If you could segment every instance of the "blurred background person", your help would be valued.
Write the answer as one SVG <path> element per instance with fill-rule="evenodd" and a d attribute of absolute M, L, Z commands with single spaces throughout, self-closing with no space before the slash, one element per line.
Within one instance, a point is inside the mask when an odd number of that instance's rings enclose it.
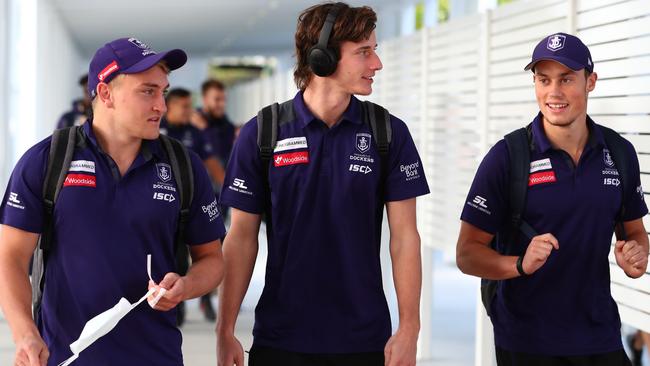
<path fill-rule="evenodd" d="M 64 113 L 60 118 L 56 126 L 57 129 L 68 127 L 81 125 L 92 115 L 91 100 L 87 89 L 88 79 L 88 75 L 84 74 L 79 79 L 78 83 L 83 91 L 83 98 L 74 100 L 70 111 Z"/>

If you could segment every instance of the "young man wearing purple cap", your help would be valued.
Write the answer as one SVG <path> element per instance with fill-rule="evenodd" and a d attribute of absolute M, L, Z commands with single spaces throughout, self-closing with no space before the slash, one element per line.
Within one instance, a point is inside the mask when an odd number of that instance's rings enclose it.
<path fill-rule="evenodd" d="M 512 195 L 510 161 L 517 158 L 509 154 L 510 142 L 501 139 L 486 155 L 477 172 L 464 207 L 457 249 L 457 265 L 465 273 L 498 282 L 495 295 L 486 305 L 494 326 L 497 362 L 501 366 L 570 365 L 609 366 L 630 365 L 623 350 L 617 306 L 611 296 L 608 258 L 615 223 L 622 224 L 627 239 L 617 241 L 613 250 L 618 265 L 629 277 L 638 278 L 646 272 L 648 257 L 648 237 L 641 218 L 648 212 L 643 199 L 637 155 L 632 145 L 626 140 L 618 140 L 627 160 L 627 167 L 617 167 L 611 154 L 612 146 L 605 143 L 611 134 L 587 115 L 587 95 L 594 90 L 597 78 L 589 50 L 577 37 L 562 32 L 545 37 L 534 50 L 532 60 L 524 69 L 532 70 L 536 96 L 540 111 L 529 127 L 526 148 L 530 150 L 530 170 L 525 166 L 528 176 L 526 198 L 519 224 L 531 239 L 519 234 L 510 236 Z M 496 251 L 490 246 L 496 234 Z M 502 255 L 506 247 L 512 255 Z M 623 178 L 630 181 L 621 184 Z"/>
<path fill-rule="evenodd" d="M 253 345 L 249 357 L 249 366 L 284 366 L 321 365 L 354 366 L 415 365 L 417 340 L 419 331 L 419 306 L 421 279 L 420 240 L 416 225 L 416 197 L 429 192 L 419 155 L 405 123 L 394 116 L 384 116 L 383 122 L 392 126 L 392 138 L 386 155 L 380 155 L 379 142 L 364 117 L 364 106 L 353 94 L 368 95 L 372 92 L 373 77 L 383 66 L 376 52 L 375 13 L 370 7 L 351 7 L 343 3 L 325 3 L 308 8 L 300 14 L 296 34 L 297 67 L 294 76 L 299 92 L 279 108 L 277 140 L 267 165 L 263 164 L 258 147 L 258 119 L 254 118 L 242 128 L 229 162 L 221 202 L 233 208 L 231 229 L 224 245 L 225 275 L 220 298 L 217 332 L 218 365 L 223 366 L 243 365 L 243 348 L 234 335 L 236 319 L 252 273 L 258 247 L 258 234 L 262 214 L 266 214 L 268 246 L 265 287 L 256 309 Z M 381 227 L 384 207 L 387 212 L 390 234 L 390 249 L 399 310 L 399 326 L 394 335 L 383 287 L 380 262 Z M 310 51 L 320 40 L 333 56 L 326 70 Z"/>
<path fill-rule="evenodd" d="M 180 207 L 177 187 L 170 171 L 170 161 L 159 141 L 159 123 L 166 110 L 164 94 L 168 86 L 168 72 L 184 65 L 188 56 L 181 50 L 157 53 L 135 38 L 123 38 L 108 43 L 96 51 L 89 68 L 89 92 L 92 98 L 93 116 L 79 131 L 72 161 L 55 206 L 53 216 L 54 233 L 45 276 L 47 280 L 37 324 L 32 320 L 28 270 L 30 257 L 43 230 L 43 184 L 51 143 L 49 137 L 28 150 L 16 165 L 0 208 L 0 303 L 11 328 L 16 348 L 15 365 L 55 365 L 71 356 L 69 345 L 79 337 L 86 321 L 110 308 L 122 297 L 133 303 L 151 288 L 168 290 L 154 308 L 144 305 L 135 308 L 109 333 L 98 340 L 80 354 L 74 365 L 182 365 L 181 335 L 176 326 L 175 306 L 181 301 L 204 294 L 214 288 L 221 279 L 222 267 L 220 241 L 224 234 L 223 224 L 219 216 L 209 180 L 198 156 L 189 152 L 194 176 L 194 195 L 184 236 L 193 258 L 193 265 L 183 278 L 175 273 L 174 242 Z M 146 267 L 148 254 L 152 254 L 151 275 L 156 283 L 149 283 Z"/>

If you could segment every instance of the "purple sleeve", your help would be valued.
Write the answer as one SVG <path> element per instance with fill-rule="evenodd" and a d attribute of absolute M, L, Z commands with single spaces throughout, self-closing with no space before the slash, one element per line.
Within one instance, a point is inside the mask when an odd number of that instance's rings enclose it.
<path fill-rule="evenodd" d="M 43 222 L 43 200 L 42 190 L 51 139 L 49 137 L 28 150 L 21 158 L 14 168 L 0 206 L 0 223 L 34 233 L 41 233 Z"/>
<path fill-rule="evenodd" d="M 499 230 L 508 211 L 508 200 L 506 191 L 509 179 L 509 161 L 507 147 L 504 140 L 501 140 L 488 152 L 479 166 L 468 194 L 461 216 L 461 220 L 473 225 L 486 232 L 494 235 Z"/>
<path fill-rule="evenodd" d="M 648 213 L 648 209 L 644 199 L 644 192 L 641 184 L 639 163 L 637 154 L 632 144 L 628 142 L 629 157 L 629 167 L 628 169 L 630 173 L 631 183 L 625 185 L 628 191 L 626 195 L 627 199 L 624 205 L 625 209 L 623 221 L 632 221 L 643 217 Z"/>
<path fill-rule="evenodd" d="M 186 232 L 187 245 L 193 245 L 204 244 L 215 240 L 222 239 L 225 235 L 225 229 L 220 212 L 218 210 L 216 198 L 213 192 L 211 183 L 202 162 L 196 153 L 189 151 L 192 164 L 194 179 L 194 195 L 190 210 L 190 216 Z"/>
<path fill-rule="evenodd" d="M 388 171 L 386 180 L 385 193 L 385 197 L 386 201 L 399 201 L 427 194 L 430 192 L 423 168 L 422 163 L 414 142 L 406 125 L 403 121 L 391 116 L 392 138 L 390 146 L 387 167 Z"/>
<path fill-rule="evenodd" d="M 265 182 L 262 175 L 262 164 L 259 155 L 257 141 L 257 123 L 255 117 L 242 128 L 239 136 L 233 148 L 227 168 L 224 182 L 224 186 L 221 192 L 221 204 L 248 212 L 257 214 L 261 214 L 264 208 Z"/>

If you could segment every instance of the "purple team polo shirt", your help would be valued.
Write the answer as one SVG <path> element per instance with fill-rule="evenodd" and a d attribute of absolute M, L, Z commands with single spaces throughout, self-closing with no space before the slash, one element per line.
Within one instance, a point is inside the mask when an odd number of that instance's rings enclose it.
<path fill-rule="evenodd" d="M 171 124 L 165 119 L 163 119 L 160 126 L 160 132 L 181 142 L 186 148 L 195 152 L 202 160 L 206 160 L 214 155 L 213 147 L 205 138 L 199 129 L 189 124 L 183 125 L 175 125 Z"/>
<path fill-rule="evenodd" d="M 115 305 L 122 296 L 133 303 L 147 292 L 146 255 L 152 253 L 152 277 L 158 283 L 166 273 L 175 271 L 174 239 L 180 207 L 178 192 L 166 154 L 158 141 L 143 141 L 141 151 L 123 178 L 112 159 L 100 149 L 92 129 L 92 120 L 83 125 L 83 144 L 77 146 L 66 180 L 58 198 L 53 217 L 55 228 L 53 247 L 48 262 L 42 309 L 42 323 L 39 329 L 51 353 L 48 365 L 56 365 L 72 355 L 68 345 L 78 338 L 86 321 Z M 164 312 L 154 310 L 145 303 L 133 310 L 108 334 L 83 351 L 75 364 L 79 366 L 118 365 L 182 365 L 181 334 L 177 328 L 175 310 Z M 28 150 L 16 165 L 0 208 L 0 223 L 31 232 L 41 233 L 43 216 L 42 189 L 49 153 L 51 138 L 47 138 Z M 190 153 L 194 175 L 194 195 L 186 236 L 188 245 L 199 245 L 222 238 L 225 232 L 208 177 L 199 158 L 194 153 Z"/>
<path fill-rule="evenodd" d="M 531 153 L 531 164 L 527 200 L 523 217 L 539 234 L 551 233 L 558 239 L 560 250 L 553 250 L 544 266 L 530 276 L 501 281 L 492 308 L 496 345 L 509 351 L 562 356 L 598 354 L 622 349 L 619 316 L 617 306 L 611 295 L 608 257 L 616 218 L 622 202 L 622 187 L 618 172 L 606 146 L 601 128 L 588 117 L 589 139 L 576 167 L 566 151 L 553 149 L 544 132 L 541 112 L 533 122 L 532 134 L 535 148 Z M 508 221 L 509 158 L 505 142 L 501 139 L 488 153 L 478 169 L 460 219 L 494 235 Z M 632 145 L 628 143 L 628 158 L 632 181 L 626 184 L 629 190 L 624 221 L 642 218 L 648 211 L 643 199 L 637 155 Z M 529 241 L 521 238 L 516 244 L 523 254 Z M 481 206 L 473 202 L 478 195 L 484 200 Z"/>
<path fill-rule="evenodd" d="M 208 125 L 202 132 L 204 135 L 206 141 L 212 145 L 214 153 L 224 166 L 228 163 L 235 138 L 235 131 L 236 129 L 227 116 L 224 116 L 220 118 L 215 118 L 199 109 L 197 111 L 207 120 Z"/>
<path fill-rule="evenodd" d="M 340 122 L 330 129 L 310 112 L 304 102 L 301 92 L 293 99 L 294 117 L 279 126 L 276 148 L 269 168 L 272 224 L 267 228 L 268 252 L 265 287 L 256 309 L 254 344 L 295 352 L 314 353 L 338 353 L 381 352 L 391 333 L 390 315 L 383 290 L 379 254 L 383 204 L 378 198 L 380 160 L 371 131 L 362 121 L 360 101 L 353 97 Z M 244 126 L 236 143 L 227 170 L 221 204 L 259 215 L 264 211 L 266 197 L 264 183 L 267 169 L 262 167 L 257 144 L 257 122 L 256 117 Z M 382 198 L 386 201 L 406 200 L 429 192 L 421 161 L 405 123 L 391 115 L 393 135 L 387 162 L 388 171 Z"/>

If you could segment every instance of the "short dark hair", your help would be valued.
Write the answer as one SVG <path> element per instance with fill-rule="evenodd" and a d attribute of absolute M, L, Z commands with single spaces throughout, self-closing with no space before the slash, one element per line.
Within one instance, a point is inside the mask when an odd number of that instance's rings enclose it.
<path fill-rule="evenodd" d="M 221 81 L 214 79 L 208 79 L 202 83 L 201 88 L 202 95 L 206 95 L 207 91 L 213 88 L 223 91 L 225 90 L 225 86 Z"/>
<path fill-rule="evenodd" d="M 169 91 L 165 98 L 167 103 L 175 99 L 191 97 L 191 93 L 189 90 L 182 88 L 175 88 L 170 90 Z"/>
<path fill-rule="evenodd" d="M 347 3 L 326 3 L 313 6 L 305 10 L 299 15 L 295 37 L 295 47 L 296 65 L 294 71 L 294 79 L 297 87 L 302 90 L 306 88 L 314 75 L 307 61 L 309 50 L 318 43 L 321 29 L 330 10 L 335 6 L 340 7 L 336 20 L 329 38 L 328 47 L 333 49 L 340 54 L 340 47 L 342 42 L 347 41 L 358 42 L 368 39 L 376 26 L 377 16 L 373 9 L 367 6 L 357 7 L 350 7 Z"/>

